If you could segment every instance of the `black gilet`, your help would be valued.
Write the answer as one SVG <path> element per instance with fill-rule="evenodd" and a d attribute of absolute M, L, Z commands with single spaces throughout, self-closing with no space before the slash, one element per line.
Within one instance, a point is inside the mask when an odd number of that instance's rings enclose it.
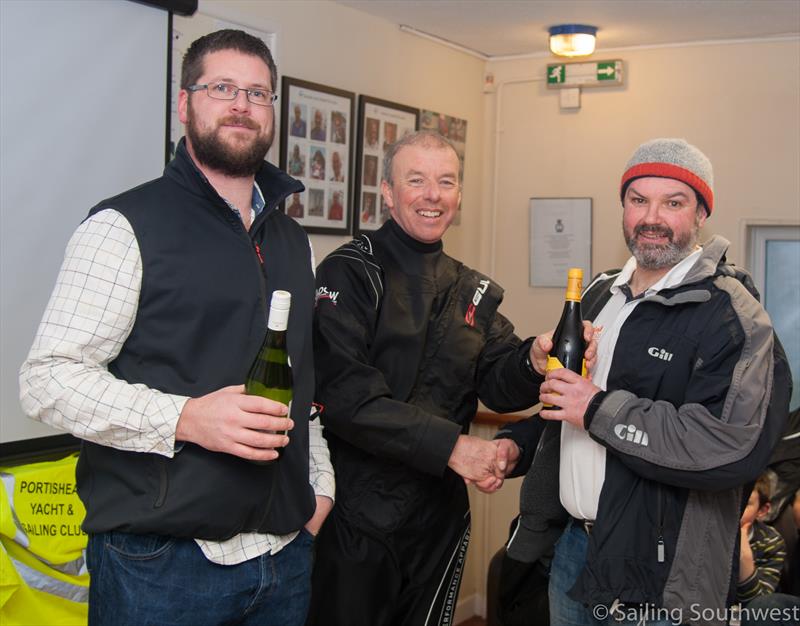
<path fill-rule="evenodd" d="M 294 378 L 291 441 L 278 463 L 259 466 L 234 456 L 210 451 L 190 443 L 182 443 L 172 459 L 156 453 L 122 451 L 84 441 L 77 468 L 78 492 L 87 509 L 84 528 L 87 532 L 120 531 L 220 540 L 248 530 L 281 534 L 300 529 L 315 511 L 314 493 L 309 484 L 308 449 L 308 416 L 314 388 L 311 325 L 314 301 L 314 280 L 307 237 L 299 225 L 275 208 L 288 194 L 304 189 L 300 183 L 266 162 L 256 177 L 267 205 L 247 233 L 239 219 L 193 164 L 182 139 L 174 160 L 166 168 L 162 177 L 97 204 L 89 214 L 113 207 L 131 223 L 141 253 L 143 272 L 140 297 L 134 326 L 119 355 L 108 366 L 116 378 L 166 393 L 197 397 L 226 386 L 242 384 L 265 335 L 269 300 L 274 289 L 285 289 L 293 294 L 287 337 Z"/>

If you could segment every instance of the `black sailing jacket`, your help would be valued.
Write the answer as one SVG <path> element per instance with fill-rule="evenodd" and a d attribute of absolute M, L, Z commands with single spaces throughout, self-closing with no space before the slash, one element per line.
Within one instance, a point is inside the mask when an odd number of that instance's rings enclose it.
<path fill-rule="evenodd" d="M 323 420 L 337 477 L 337 509 L 350 523 L 384 532 L 399 529 L 421 533 L 438 515 L 462 516 L 469 506 L 463 481 L 446 465 L 459 434 L 467 433 L 479 400 L 500 413 L 526 408 L 538 401 L 538 383 L 523 364 L 531 341 L 521 342 L 506 319 L 497 311 L 503 290 L 491 280 L 443 253 L 441 242 L 426 245 L 411 238 L 392 220 L 376 232 L 351 242 L 328 255 L 317 271 L 317 309 L 314 325 L 317 396 L 325 406 Z M 460 505 L 451 508 L 452 492 L 459 494 Z"/>

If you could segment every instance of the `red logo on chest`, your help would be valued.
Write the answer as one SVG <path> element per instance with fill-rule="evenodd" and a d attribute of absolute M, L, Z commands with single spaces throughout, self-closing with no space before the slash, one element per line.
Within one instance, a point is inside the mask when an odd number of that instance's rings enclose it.
<path fill-rule="evenodd" d="M 470 326 L 474 327 L 475 323 L 475 312 L 476 308 L 474 304 L 470 303 L 466 312 L 465 318 L 465 322 Z"/>
<path fill-rule="evenodd" d="M 465 316 L 465 322 L 470 326 L 475 327 L 475 317 L 476 309 L 480 302 L 484 293 L 486 292 L 490 283 L 488 280 L 481 280 L 473 296 L 472 300 L 467 309 Z"/>

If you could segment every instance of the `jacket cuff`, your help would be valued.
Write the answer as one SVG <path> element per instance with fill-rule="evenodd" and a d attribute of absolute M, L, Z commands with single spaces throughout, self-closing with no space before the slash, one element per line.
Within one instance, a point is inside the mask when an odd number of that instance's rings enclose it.
<path fill-rule="evenodd" d="M 583 418 L 584 424 L 584 429 L 588 431 L 591 425 L 591 423 L 597 411 L 608 393 L 605 391 L 599 391 L 594 395 L 590 401 Z"/>
<path fill-rule="evenodd" d="M 447 468 L 450 457 L 460 434 L 462 434 L 462 427 L 458 424 L 443 418 L 431 416 L 424 436 L 425 450 L 417 453 L 410 464 L 421 471 L 437 476 L 443 476 Z"/>
<path fill-rule="evenodd" d="M 588 432 L 598 441 L 602 442 L 602 435 L 611 429 L 614 423 L 614 418 L 626 403 L 636 398 L 635 395 L 630 392 L 623 390 L 609 390 L 601 393 L 605 394 L 594 410 L 589 425 Z"/>
<path fill-rule="evenodd" d="M 530 467 L 540 438 L 545 426 L 545 422 L 539 418 L 537 413 L 521 421 L 503 425 L 493 439 L 510 439 L 516 443 L 520 451 L 520 456 L 513 470 L 506 475 L 507 479 L 525 475 Z"/>
<path fill-rule="evenodd" d="M 525 340 L 518 349 L 520 353 L 519 363 L 521 375 L 531 381 L 537 384 L 541 384 L 544 380 L 544 376 L 535 371 L 530 359 L 530 352 L 532 344 L 535 340 L 535 336 Z"/>
<path fill-rule="evenodd" d="M 737 600 L 741 602 L 748 602 L 757 596 L 758 582 L 759 581 L 757 568 L 751 575 L 751 576 L 737 584 Z"/>

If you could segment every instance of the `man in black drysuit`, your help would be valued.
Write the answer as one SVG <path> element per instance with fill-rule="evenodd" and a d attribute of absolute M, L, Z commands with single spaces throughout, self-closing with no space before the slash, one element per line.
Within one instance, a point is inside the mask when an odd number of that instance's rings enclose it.
<path fill-rule="evenodd" d="M 491 280 L 443 253 L 441 238 L 459 209 L 461 182 L 458 156 L 450 143 L 435 132 L 419 132 L 404 137 L 387 151 L 381 192 L 393 218 L 374 234 L 364 235 L 330 254 L 317 271 L 317 306 L 314 327 L 317 397 L 325 406 L 323 420 L 337 476 L 337 500 L 331 517 L 318 536 L 310 624 L 353 626 L 451 624 L 469 537 L 470 513 L 465 482 L 474 482 L 488 492 L 498 488 L 510 463 L 499 444 L 467 435 L 479 399 L 498 413 L 521 410 L 536 404 L 545 354 L 538 341 L 518 339 L 510 322 L 497 312 L 503 290 Z"/>

